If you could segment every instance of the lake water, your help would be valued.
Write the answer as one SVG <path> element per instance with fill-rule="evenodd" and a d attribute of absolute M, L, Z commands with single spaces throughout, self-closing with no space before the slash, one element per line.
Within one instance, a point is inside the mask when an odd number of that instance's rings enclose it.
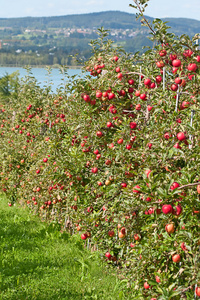
<path fill-rule="evenodd" d="M 60 72 L 60 70 L 55 68 L 53 69 L 51 69 L 51 73 L 49 78 L 47 69 L 43 68 L 32 68 L 31 70 L 32 76 L 34 76 L 38 82 L 38 83 L 42 88 L 45 84 L 46 85 L 49 80 L 52 81 L 53 85 L 51 85 L 52 87 L 52 91 L 56 93 L 56 89 L 61 85 L 63 81 L 62 80 L 63 76 Z M 19 73 L 19 77 L 21 78 L 26 76 L 27 74 L 27 70 L 23 68 L 17 67 L 0 67 L 0 78 L 5 75 L 7 74 L 11 74 L 16 71 L 20 72 Z M 68 75 L 72 76 L 75 75 L 80 75 L 81 73 L 81 69 L 68 69 Z"/>

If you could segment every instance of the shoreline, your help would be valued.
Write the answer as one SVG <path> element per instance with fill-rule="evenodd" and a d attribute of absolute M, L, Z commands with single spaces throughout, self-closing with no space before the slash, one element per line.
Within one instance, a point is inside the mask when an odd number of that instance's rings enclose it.
<path fill-rule="evenodd" d="M 49 67 L 53 69 L 60 69 L 58 68 L 63 67 L 59 65 L 18 65 L 12 64 L 14 65 L 0 65 L 0 68 L 8 68 L 6 67 L 15 68 L 24 68 L 28 67 L 33 68 L 49 68 Z M 65 67 L 69 69 L 80 69 L 84 66 L 83 65 L 81 66 L 64 66 Z"/>

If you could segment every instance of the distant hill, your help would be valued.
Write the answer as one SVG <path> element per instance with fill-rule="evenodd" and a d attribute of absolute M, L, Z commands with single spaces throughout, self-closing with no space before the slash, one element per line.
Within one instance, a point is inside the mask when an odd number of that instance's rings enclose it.
<path fill-rule="evenodd" d="M 69 15 L 63 16 L 41 17 L 35 17 L 13 18 L 0 18 L 0 27 L 14 27 L 36 29 L 59 28 L 98 28 L 102 26 L 106 29 L 137 29 L 141 28 L 140 22 L 137 21 L 135 14 L 117 11 L 107 11 L 103 12 L 84 14 Z M 172 26 L 172 31 L 178 34 L 184 34 L 193 35 L 200 32 L 200 21 L 192 19 L 182 18 L 163 18 L 162 21 L 168 21 L 171 28 Z M 150 17 L 146 17 L 150 20 L 154 19 Z"/>
<path fill-rule="evenodd" d="M 78 63 L 70 57 L 78 54 L 78 57 L 83 61 L 87 60 L 91 55 L 91 49 L 89 45 L 90 41 L 97 38 L 97 29 L 102 27 L 109 30 L 109 38 L 113 40 L 113 47 L 121 46 L 127 52 L 135 53 L 137 51 L 142 51 L 143 46 L 152 46 L 152 42 L 148 39 L 149 31 L 147 27 L 142 27 L 140 21 L 136 19 L 136 15 L 124 12 L 116 11 L 107 11 L 105 12 L 60 16 L 42 17 L 6 18 L 0 18 L 0 64 L 5 66 L 18 65 L 16 66 L 31 65 L 55 65 L 57 64 L 74 65 Z M 191 37 L 200 32 L 200 21 L 183 18 L 166 18 L 162 21 L 167 21 L 169 26 L 171 26 L 170 32 L 173 32 L 178 35 L 186 34 Z M 153 18 L 146 16 L 150 22 Z"/>

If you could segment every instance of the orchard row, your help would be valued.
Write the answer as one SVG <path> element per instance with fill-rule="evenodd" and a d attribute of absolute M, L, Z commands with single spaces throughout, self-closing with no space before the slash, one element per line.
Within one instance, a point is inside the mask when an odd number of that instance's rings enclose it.
<path fill-rule="evenodd" d="M 100 37 L 94 55 L 86 65 L 84 78 L 69 78 L 64 89 L 60 89 L 56 95 L 50 92 L 48 87 L 42 91 L 30 74 L 20 84 L 17 92 L 8 98 L 1 100 L 0 126 L 1 142 L 1 189 L 11 198 L 10 205 L 17 199 L 21 203 L 28 205 L 32 211 L 48 221 L 60 223 L 65 229 L 78 234 L 92 247 L 99 249 L 110 264 L 116 265 L 129 280 L 135 293 L 135 299 L 159 299 L 160 295 L 166 294 L 167 299 L 189 299 L 195 295 L 200 296 L 200 248 L 199 226 L 200 216 L 200 204 L 199 200 L 200 188 L 199 178 L 200 162 L 200 113 L 199 80 L 200 56 L 197 47 L 188 42 L 186 45 L 165 43 L 142 55 L 133 56 L 111 47 L 110 42 Z"/>

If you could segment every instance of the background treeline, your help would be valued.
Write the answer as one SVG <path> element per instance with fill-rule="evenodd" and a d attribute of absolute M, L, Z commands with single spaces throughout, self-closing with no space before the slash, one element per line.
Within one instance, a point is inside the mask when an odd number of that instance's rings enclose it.
<path fill-rule="evenodd" d="M 102 26 L 109 30 L 109 38 L 115 42 L 114 47 L 119 46 L 123 47 L 125 51 L 134 53 L 137 51 L 142 51 L 143 46 L 152 46 L 151 42 L 148 38 L 149 31 L 145 26 L 141 28 L 140 24 L 136 21 L 136 15 L 117 11 L 107 11 L 107 12 L 51 17 L 33 17 L 0 19 L 0 65 L 13 65 L 17 66 L 24 65 L 53 65 L 57 64 L 74 65 L 81 64 L 70 56 L 75 56 L 82 61 L 86 61 L 92 54 L 89 45 L 90 41 L 97 38 L 96 30 Z M 200 31 L 200 21 L 189 19 L 184 19 L 178 18 L 176 19 L 163 19 L 163 21 L 168 21 L 171 27 L 171 31 L 179 35 L 184 33 L 193 36 Z M 151 20 L 153 18 L 147 17 Z"/>

